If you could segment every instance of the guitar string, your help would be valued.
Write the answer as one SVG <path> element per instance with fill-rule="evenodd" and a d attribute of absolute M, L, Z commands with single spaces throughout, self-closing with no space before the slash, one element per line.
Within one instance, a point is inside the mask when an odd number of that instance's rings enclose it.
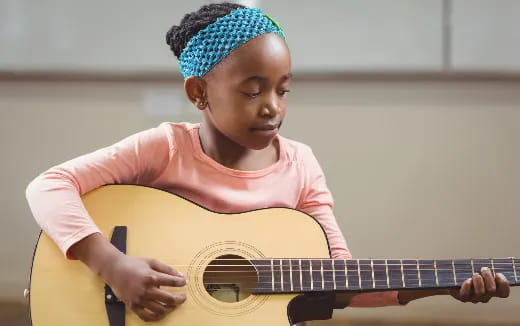
<path fill-rule="evenodd" d="M 419 264 L 418 269 L 416 264 L 369 264 L 359 264 L 360 267 L 368 267 L 370 268 L 365 270 L 372 270 L 371 266 L 383 267 L 390 266 L 414 267 L 407 270 L 447 270 L 451 271 L 453 270 L 452 266 L 462 266 L 461 271 L 468 270 L 474 270 L 476 271 L 483 267 L 494 268 L 495 270 L 499 268 L 506 268 L 515 269 L 511 263 L 494 263 L 493 266 L 484 264 L 474 264 L 472 267 L 471 264 L 437 264 L 436 269 L 434 264 Z M 223 265 L 225 264 L 205 265 L 210 268 L 223 267 L 246 267 L 271 268 L 273 265 L 276 269 L 281 266 L 288 269 L 295 265 L 300 265 L 298 264 L 276 264 L 276 262 L 273 264 L 266 265 L 250 264 L 233 264 Z M 184 265 L 182 264 L 166 264 L 167 266 L 176 267 L 190 267 L 199 266 L 201 265 L 195 264 Z M 352 268 L 357 268 L 358 264 L 351 264 L 347 264 L 347 269 Z M 324 264 L 313 264 L 312 267 L 320 267 Z M 344 269 L 345 265 L 336 267 L 339 269 Z M 310 264 L 305 264 L 306 266 L 310 266 Z M 432 268 L 425 268 L 423 267 L 434 267 Z M 401 271 L 397 269 L 393 271 Z M 336 266 L 329 266 L 335 268 Z"/>
<path fill-rule="evenodd" d="M 480 265 L 500 264 L 513 266 L 511 259 L 499 259 L 502 260 L 508 260 L 506 261 L 497 261 L 498 259 L 482 261 L 476 260 L 470 261 L 444 260 L 428 260 L 428 262 L 421 260 L 417 261 L 412 259 L 403 259 L 403 263 L 398 262 L 394 263 L 380 263 L 374 261 L 385 261 L 385 259 L 376 259 L 372 260 L 360 259 L 327 259 L 291 258 L 255 259 L 247 259 L 216 259 L 195 259 L 194 261 L 199 262 L 210 261 L 223 262 L 227 261 L 240 262 L 244 265 L 269 266 L 273 263 L 280 265 L 279 262 L 282 261 L 282 265 L 290 266 L 289 261 L 298 261 L 300 260 L 305 263 L 327 263 L 332 264 L 341 262 L 342 264 L 353 265 L 359 265 L 364 266 L 368 265 L 387 266 L 425 266 L 437 264 L 437 266 L 448 265 L 446 266 L 459 265 L 463 266 Z M 194 265 L 193 263 L 188 265 L 176 263 L 179 266 L 189 266 Z M 513 265 L 520 267 L 520 260 Z M 257 262 L 251 264 L 249 261 Z"/>
<path fill-rule="evenodd" d="M 282 284 L 278 280 L 275 284 L 275 289 L 273 290 L 271 281 L 259 283 L 265 287 L 237 287 L 242 291 L 248 290 L 253 291 L 267 291 L 273 293 L 282 292 L 293 293 L 340 290 L 339 291 L 379 290 L 409 290 L 413 289 L 442 288 L 461 288 L 462 282 L 454 284 L 441 284 L 437 285 L 434 279 L 423 279 L 423 284 L 430 280 L 432 284 L 424 284 L 420 286 L 417 284 L 405 286 L 404 287 L 400 284 L 387 284 L 386 281 L 380 280 L 376 280 L 375 284 L 370 280 L 361 280 L 366 283 L 360 287 L 357 283 L 348 287 L 344 284 L 337 284 L 335 289 L 333 281 L 329 281 L 313 280 L 314 289 L 312 291 L 310 282 L 303 283 L 303 287 L 300 283 L 293 284 L 293 290 L 289 291 L 290 283 L 283 283 L 284 287 L 282 291 Z M 228 282 L 224 283 L 207 282 L 205 285 L 228 285 L 232 284 L 236 286 L 236 284 Z M 236 292 L 236 290 L 223 288 L 224 289 L 209 289 L 216 291 L 229 291 Z M 520 285 L 520 284 L 509 282 L 510 285 L 515 286 Z M 400 278 L 397 282 L 400 283 Z M 324 287 L 321 286 L 323 283 Z"/>

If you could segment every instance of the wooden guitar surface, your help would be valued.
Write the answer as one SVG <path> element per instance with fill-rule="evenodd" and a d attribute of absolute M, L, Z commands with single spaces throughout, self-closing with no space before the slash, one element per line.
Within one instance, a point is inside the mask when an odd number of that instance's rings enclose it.
<path fill-rule="evenodd" d="M 109 238 L 115 226 L 128 226 L 127 249 L 128 255 L 154 258 L 184 273 L 188 283 L 184 288 L 165 288 L 169 291 L 187 293 L 187 301 L 159 322 L 145 323 L 127 309 L 126 316 L 126 325 L 165 325 L 180 326 L 185 325 L 266 326 L 289 325 L 287 310 L 289 302 L 298 294 L 240 295 L 239 302 L 228 302 L 208 293 L 204 280 L 209 263 L 219 257 L 241 257 L 247 259 L 272 257 L 287 258 L 307 257 L 326 258 L 330 257 L 328 244 L 321 226 L 310 216 L 295 210 L 283 208 L 271 208 L 236 214 L 223 214 L 212 212 L 178 196 L 153 188 L 125 185 L 112 185 L 99 188 L 82 197 L 87 210 L 105 237 Z M 79 261 L 67 260 L 48 236 L 42 233 L 36 247 L 31 276 L 30 305 L 33 326 L 64 325 L 109 326 L 104 299 L 104 283 Z"/>

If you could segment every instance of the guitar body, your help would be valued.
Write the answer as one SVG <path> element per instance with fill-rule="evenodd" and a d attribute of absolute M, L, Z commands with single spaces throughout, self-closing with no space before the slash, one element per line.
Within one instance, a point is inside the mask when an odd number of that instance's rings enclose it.
<path fill-rule="evenodd" d="M 299 211 L 283 208 L 271 208 L 236 214 L 221 214 L 209 211 L 181 197 L 156 189 L 138 186 L 114 185 L 99 188 L 82 197 L 85 206 L 105 237 L 109 239 L 115 226 L 127 226 L 127 255 L 154 258 L 184 273 L 188 283 L 184 288 L 163 288 L 173 292 L 187 292 L 187 300 L 161 321 L 153 323 L 145 323 L 127 308 L 125 325 L 226 325 L 257 325 L 282 326 L 289 325 L 288 306 L 296 294 L 245 295 L 241 293 L 237 301 L 219 298 L 217 290 L 211 296 L 207 289 L 208 265 L 219 257 L 242 257 L 246 263 L 248 259 L 271 257 L 284 258 L 307 257 L 330 258 L 329 248 L 324 232 L 316 220 Z M 31 276 L 30 303 L 32 324 L 36 326 L 61 325 L 109 326 L 104 297 L 104 283 L 81 262 L 67 260 L 48 236 L 42 232 L 35 251 Z M 224 296 L 231 291 L 232 297 L 239 296 L 229 288 L 220 291 Z"/>

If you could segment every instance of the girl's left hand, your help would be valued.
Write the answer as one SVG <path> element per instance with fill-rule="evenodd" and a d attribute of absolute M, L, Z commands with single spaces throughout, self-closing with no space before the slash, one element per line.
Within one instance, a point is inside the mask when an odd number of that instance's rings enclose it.
<path fill-rule="evenodd" d="M 450 294 L 456 299 L 463 302 L 469 302 L 476 303 L 481 302 L 486 303 L 493 297 L 498 297 L 505 298 L 509 296 L 510 290 L 510 286 L 506 278 L 502 273 L 497 273 L 494 278 L 489 268 L 483 267 L 480 272 L 480 274 L 475 273 L 471 278 L 463 282 L 460 289 L 455 289 L 450 291 Z"/>

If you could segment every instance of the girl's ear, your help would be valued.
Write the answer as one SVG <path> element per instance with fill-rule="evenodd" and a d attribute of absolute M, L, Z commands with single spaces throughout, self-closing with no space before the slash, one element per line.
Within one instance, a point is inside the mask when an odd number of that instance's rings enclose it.
<path fill-rule="evenodd" d="M 195 76 L 189 76 L 184 82 L 184 87 L 186 94 L 188 98 L 198 109 L 203 110 L 207 107 L 206 90 L 206 84 L 205 80 Z"/>

